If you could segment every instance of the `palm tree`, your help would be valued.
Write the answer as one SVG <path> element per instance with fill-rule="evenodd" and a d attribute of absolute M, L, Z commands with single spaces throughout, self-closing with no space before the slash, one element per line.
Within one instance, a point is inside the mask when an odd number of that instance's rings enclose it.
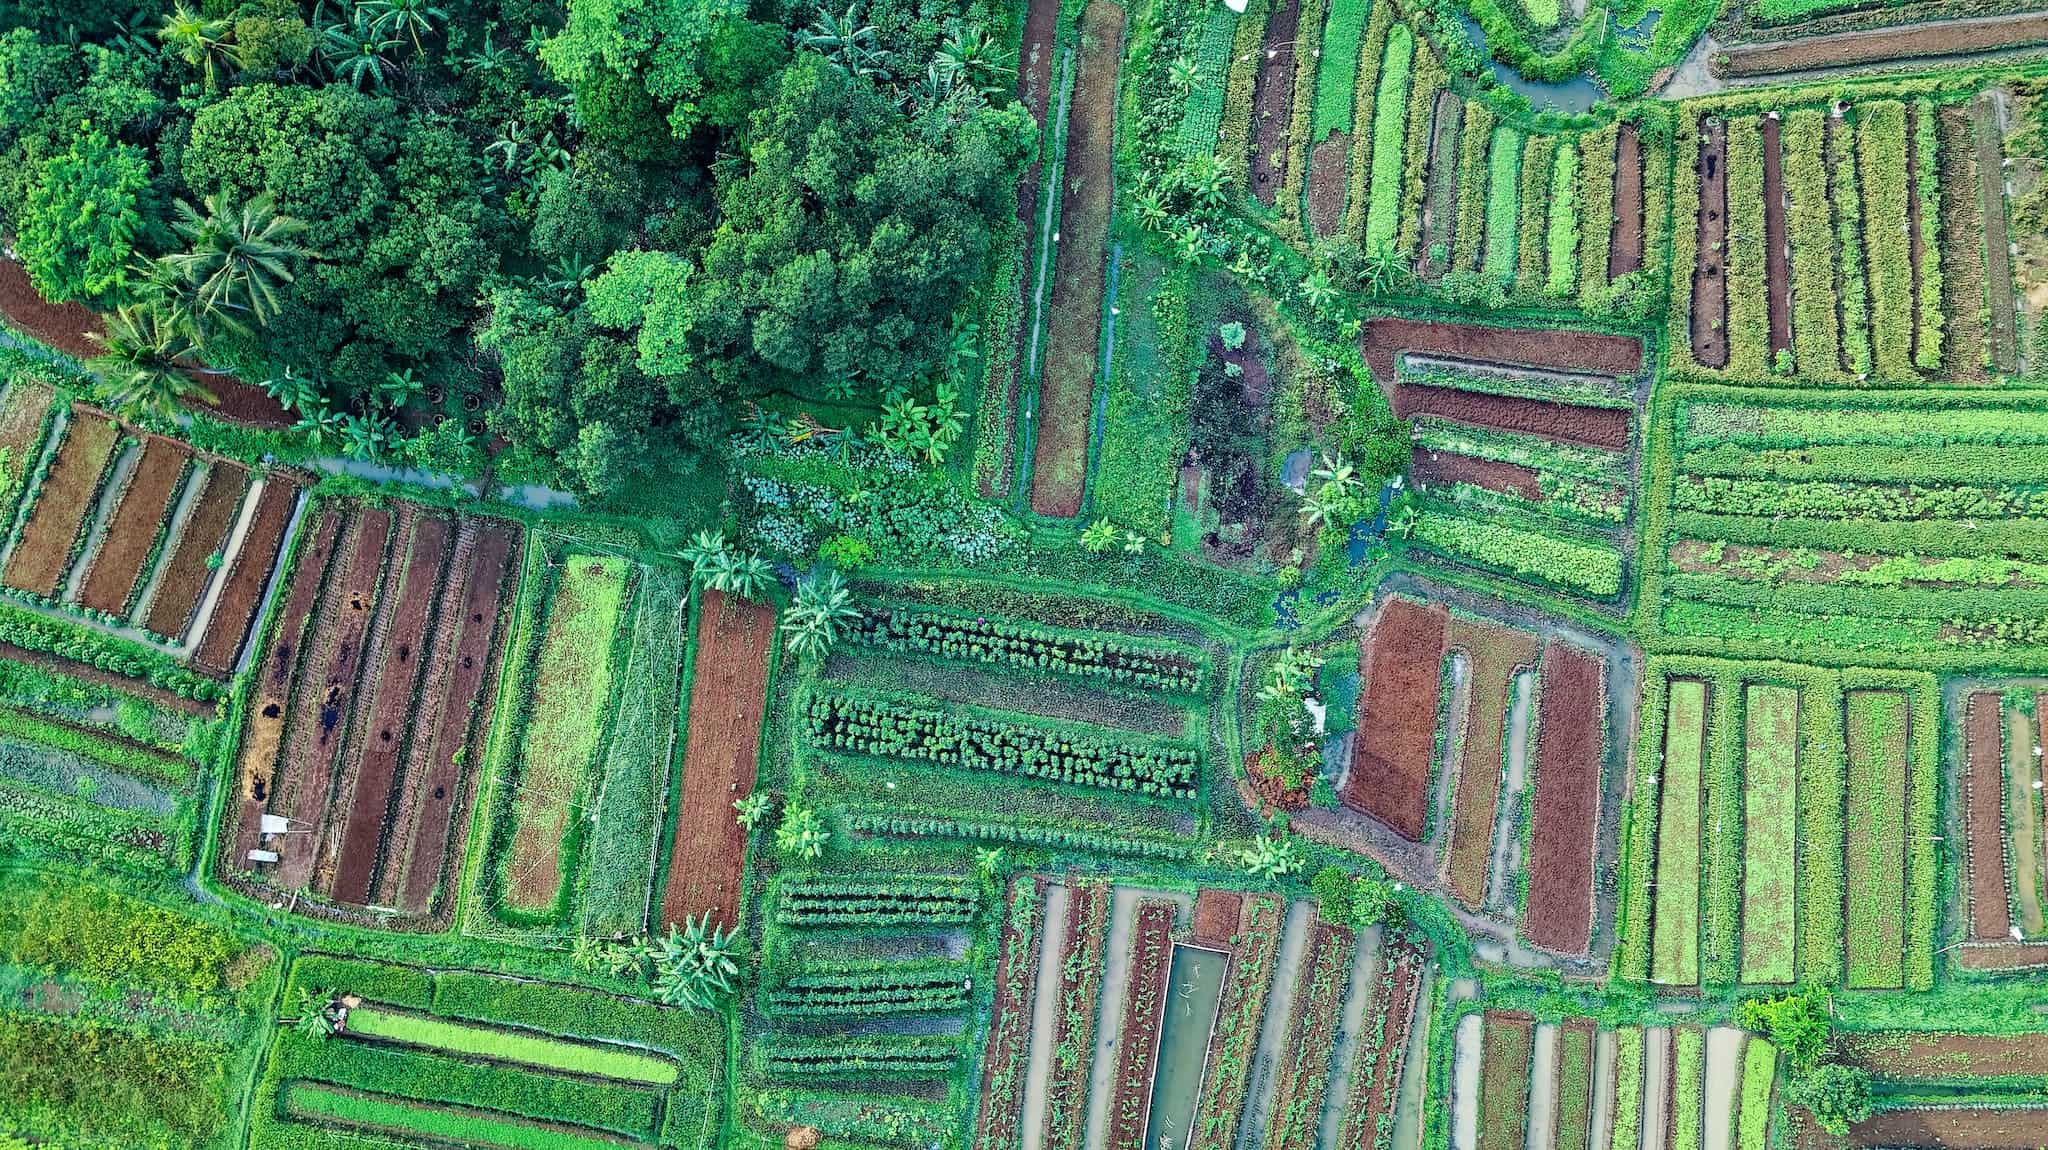
<path fill-rule="evenodd" d="M 1260 834 L 1240 855 L 1240 861 L 1253 876 L 1272 879 L 1299 871 L 1304 864 L 1297 845 L 1290 839 Z"/>
<path fill-rule="evenodd" d="M 144 304 L 129 304 L 107 316 L 105 334 L 94 336 L 107 348 L 87 365 L 103 382 L 103 399 L 124 414 L 170 418 L 180 404 L 195 400 L 211 404 L 217 398 L 179 362 L 193 347 L 177 319 L 160 308 Z"/>
<path fill-rule="evenodd" d="M 245 315 L 265 324 L 277 314 L 279 287 L 296 279 L 289 265 L 305 252 L 294 240 L 306 227 L 301 221 L 277 213 L 269 196 L 260 194 L 236 207 L 228 207 L 217 194 L 204 198 L 204 216 L 183 199 L 176 203 L 178 215 L 172 227 L 189 245 L 188 250 L 163 257 L 193 290 L 196 314 L 224 317 L 232 324 Z"/>
<path fill-rule="evenodd" d="M 1193 60 L 1184 54 L 1177 57 L 1169 63 L 1169 83 L 1175 90 L 1184 94 L 1190 91 L 1199 78 L 1200 70 Z"/>
<path fill-rule="evenodd" d="M 821 579 L 815 575 L 798 585 L 795 600 L 785 611 L 780 629 L 788 635 L 789 648 L 805 663 L 815 663 L 828 653 L 844 627 L 859 616 L 859 612 L 851 603 L 851 592 L 846 589 L 839 573 L 832 570 Z"/>
<path fill-rule="evenodd" d="M 1405 262 L 1390 245 L 1382 244 L 1366 257 L 1365 270 L 1368 291 L 1374 295 L 1386 294 L 1405 286 L 1409 277 L 1409 270 Z"/>
<path fill-rule="evenodd" d="M 296 989 L 292 1000 L 290 1025 L 301 1035 L 318 1039 L 332 1036 L 338 1027 L 332 990 L 301 986 Z"/>
<path fill-rule="evenodd" d="M 882 65 L 882 54 L 876 45 L 877 32 L 873 25 L 861 23 L 858 14 L 858 0 L 854 0 L 842 15 L 835 15 L 821 6 L 817 11 L 817 17 L 809 28 L 796 33 L 797 46 L 818 52 L 836 67 L 850 75 L 888 79 L 888 72 Z"/>
<path fill-rule="evenodd" d="M 321 51 L 337 80 L 345 80 L 360 92 L 366 83 L 379 90 L 385 88 L 399 68 L 388 56 L 402 42 L 388 33 L 368 9 L 368 4 L 354 9 L 352 22 L 330 24 L 323 29 Z"/>
<path fill-rule="evenodd" d="M 159 40 L 187 64 L 200 70 L 206 91 L 211 92 L 216 88 L 220 67 L 234 64 L 234 50 L 229 43 L 233 25 L 227 19 L 209 17 L 194 11 L 188 4 L 180 3 L 165 17 L 157 35 Z"/>
<path fill-rule="evenodd" d="M 341 433 L 341 423 L 339 417 L 322 402 L 310 408 L 301 409 L 299 421 L 291 428 L 294 432 L 306 437 L 311 445 L 317 449 L 324 447 L 330 442 L 338 439 Z"/>
<path fill-rule="evenodd" d="M 413 369 L 408 368 L 401 372 L 388 372 L 385 379 L 377 385 L 377 397 L 392 410 L 400 409 L 424 393 L 425 384 L 416 378 Z"/>
<path fill-rule="evenodd" d="M 778 850 L 806 861 L 814 861 L 820 857 L 830 836 L 818 814 L 807 807 L 792 806 L 785 810 L 784 816 L 776 832 L 776 841 Z"/>
<path fill-rule="evenodd" d="M 403 32 L 410 36 L 416 55 L 424 54 L 421 38 L 422 34 L 432 35 L 436 21 L 446 23 L 448 15 L 445 10 L 431 5 L 425 0 L 363 0 L 359 8 L 371 12 L 373 26 L 381 32 Z"/>

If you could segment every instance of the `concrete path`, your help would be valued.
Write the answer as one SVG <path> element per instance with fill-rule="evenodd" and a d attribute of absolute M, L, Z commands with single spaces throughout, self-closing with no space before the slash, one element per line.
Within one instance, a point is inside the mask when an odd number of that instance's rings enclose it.
<path fill-rule="evenodd" d="M 1272 989 L 1267 1000 L 1254 1062 L 1251 1071 L 1247 1108 L 1240 1124 L 1236 1146 L 1243 1150 L 1262 1144 L 1277 1080 L 1276 1069 L 1284 1051 L 1298 979 L 1315 918 L 1315 904 L 1303 899 L 1290 904 L 1279 948 Z"/>
<path fill-rule="evenodd" d="M 1362 931 L 1352 968 L 1330 1066 L 1331 1079 L 1319 1123 L 1318 1143 L 1322 1150 L 1335 1150 L 1340 1135 L 1344 1112 L 1349 1097 L 1359 1037 L 1366 1027 L 1366 1011 L 1379 975 L 1383 930 L 1377 925 Z"/>
<path fill-rule="evenodd" d="M 1734 1139 L 1732 1122 L 1739 1093 L 1747 1035 L 1740 1028 L 1716 1027 L 1708 1032 L 1706 1048 L 1704 1150 L 1732 1150 Z"/>
<path fill-rule="evenodd" d="M 1068 933 L 1069 887 L 1055 884 L 1047 888 L 1039 961 L 1039 974 L 1034 1002 L 1027 1074 L 1022 1111 L 1022 1150 L 1042 1150 L 1061 982 L 1059 973 Z"/>

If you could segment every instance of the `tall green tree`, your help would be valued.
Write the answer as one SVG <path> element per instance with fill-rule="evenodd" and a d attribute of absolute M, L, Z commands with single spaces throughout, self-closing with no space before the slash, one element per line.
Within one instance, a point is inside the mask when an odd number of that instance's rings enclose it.
<path fill-rule="evenodd" d="M 213 401 L 216 397 L 180 362 L 194 349 L 180 323 L 163 309 L 143 304 L 123 306 L 106 316 L 106 332 L 98 337 L 107 350 L 87 365 L 102 381 L 102 401 L 124 414 L 168 418 L 184 403 Z"/>
<path fill-rule="evenodd" d="M 45 162 L 20 211 L 16 247 L 37 290 L 49 299 L 94 301 L 118 291 L 124 284 L 143 222 L 142 206 L 150 185 L 150 164 L 141 149 L 111 141 L 105 133 L 89 129 L 74 139 L 68 151 Z"/>
<path fill-rule="evenodd" d="M 303 253 L 296 240 L 306 228 L 299 220 L 278 214 L 270 197 L 260 195 L 236 205 L 227 204 L 216 194 L 205 198 L 203 214 L 181 199 L 177 204 L 177 217 L 172 226 L 187 246 L 164 258 L 193 287 L 198 308 L 232 326 L 242 326 L 245 318 L 265 325 L 278 313 L 280 289 L 296 278 L 292 265 Z"/>
<path fill-rule="evenodd" d="M 570 0 L 565 26 L 542 45 L 541 56 L 551 73 L 573 92 L 580 121 L 592 138 L 613 144 L 644 160 L 702 127 L 733 128 L 742 123 L 760 83 L 778 67 L 787 52 L 782 29 L 748 20 L 746 0 Z"/>

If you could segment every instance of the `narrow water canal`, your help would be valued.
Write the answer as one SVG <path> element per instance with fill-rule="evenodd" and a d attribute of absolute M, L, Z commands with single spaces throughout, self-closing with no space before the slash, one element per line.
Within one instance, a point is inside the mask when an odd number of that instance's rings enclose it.
<path fill-rule="evenodd" d="M 1228 958 L 1223 952 L 1183 945 L 1174 947 L 1168 985 L 1168 995 L 1152 1092 L 1150 1116 L 1145 1139 L 1146 1150 L 1181 1150 L 1189 1144 L 1212 1031 L 1217 1015 Z"/>

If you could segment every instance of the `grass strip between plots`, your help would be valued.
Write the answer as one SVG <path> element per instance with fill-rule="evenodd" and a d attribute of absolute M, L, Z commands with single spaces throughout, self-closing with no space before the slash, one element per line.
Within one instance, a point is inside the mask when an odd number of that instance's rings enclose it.
<path fill-rule="evenodd" d="M 665 1059 L 633 1051 L 606 1049 L 591 1045 L 367 1007 L 349 1009 L 345 1028 L 350 1035 L 383 1039 L 568 1072 L 666 1086 L 677 1082 L 677 1067 Z"/>

